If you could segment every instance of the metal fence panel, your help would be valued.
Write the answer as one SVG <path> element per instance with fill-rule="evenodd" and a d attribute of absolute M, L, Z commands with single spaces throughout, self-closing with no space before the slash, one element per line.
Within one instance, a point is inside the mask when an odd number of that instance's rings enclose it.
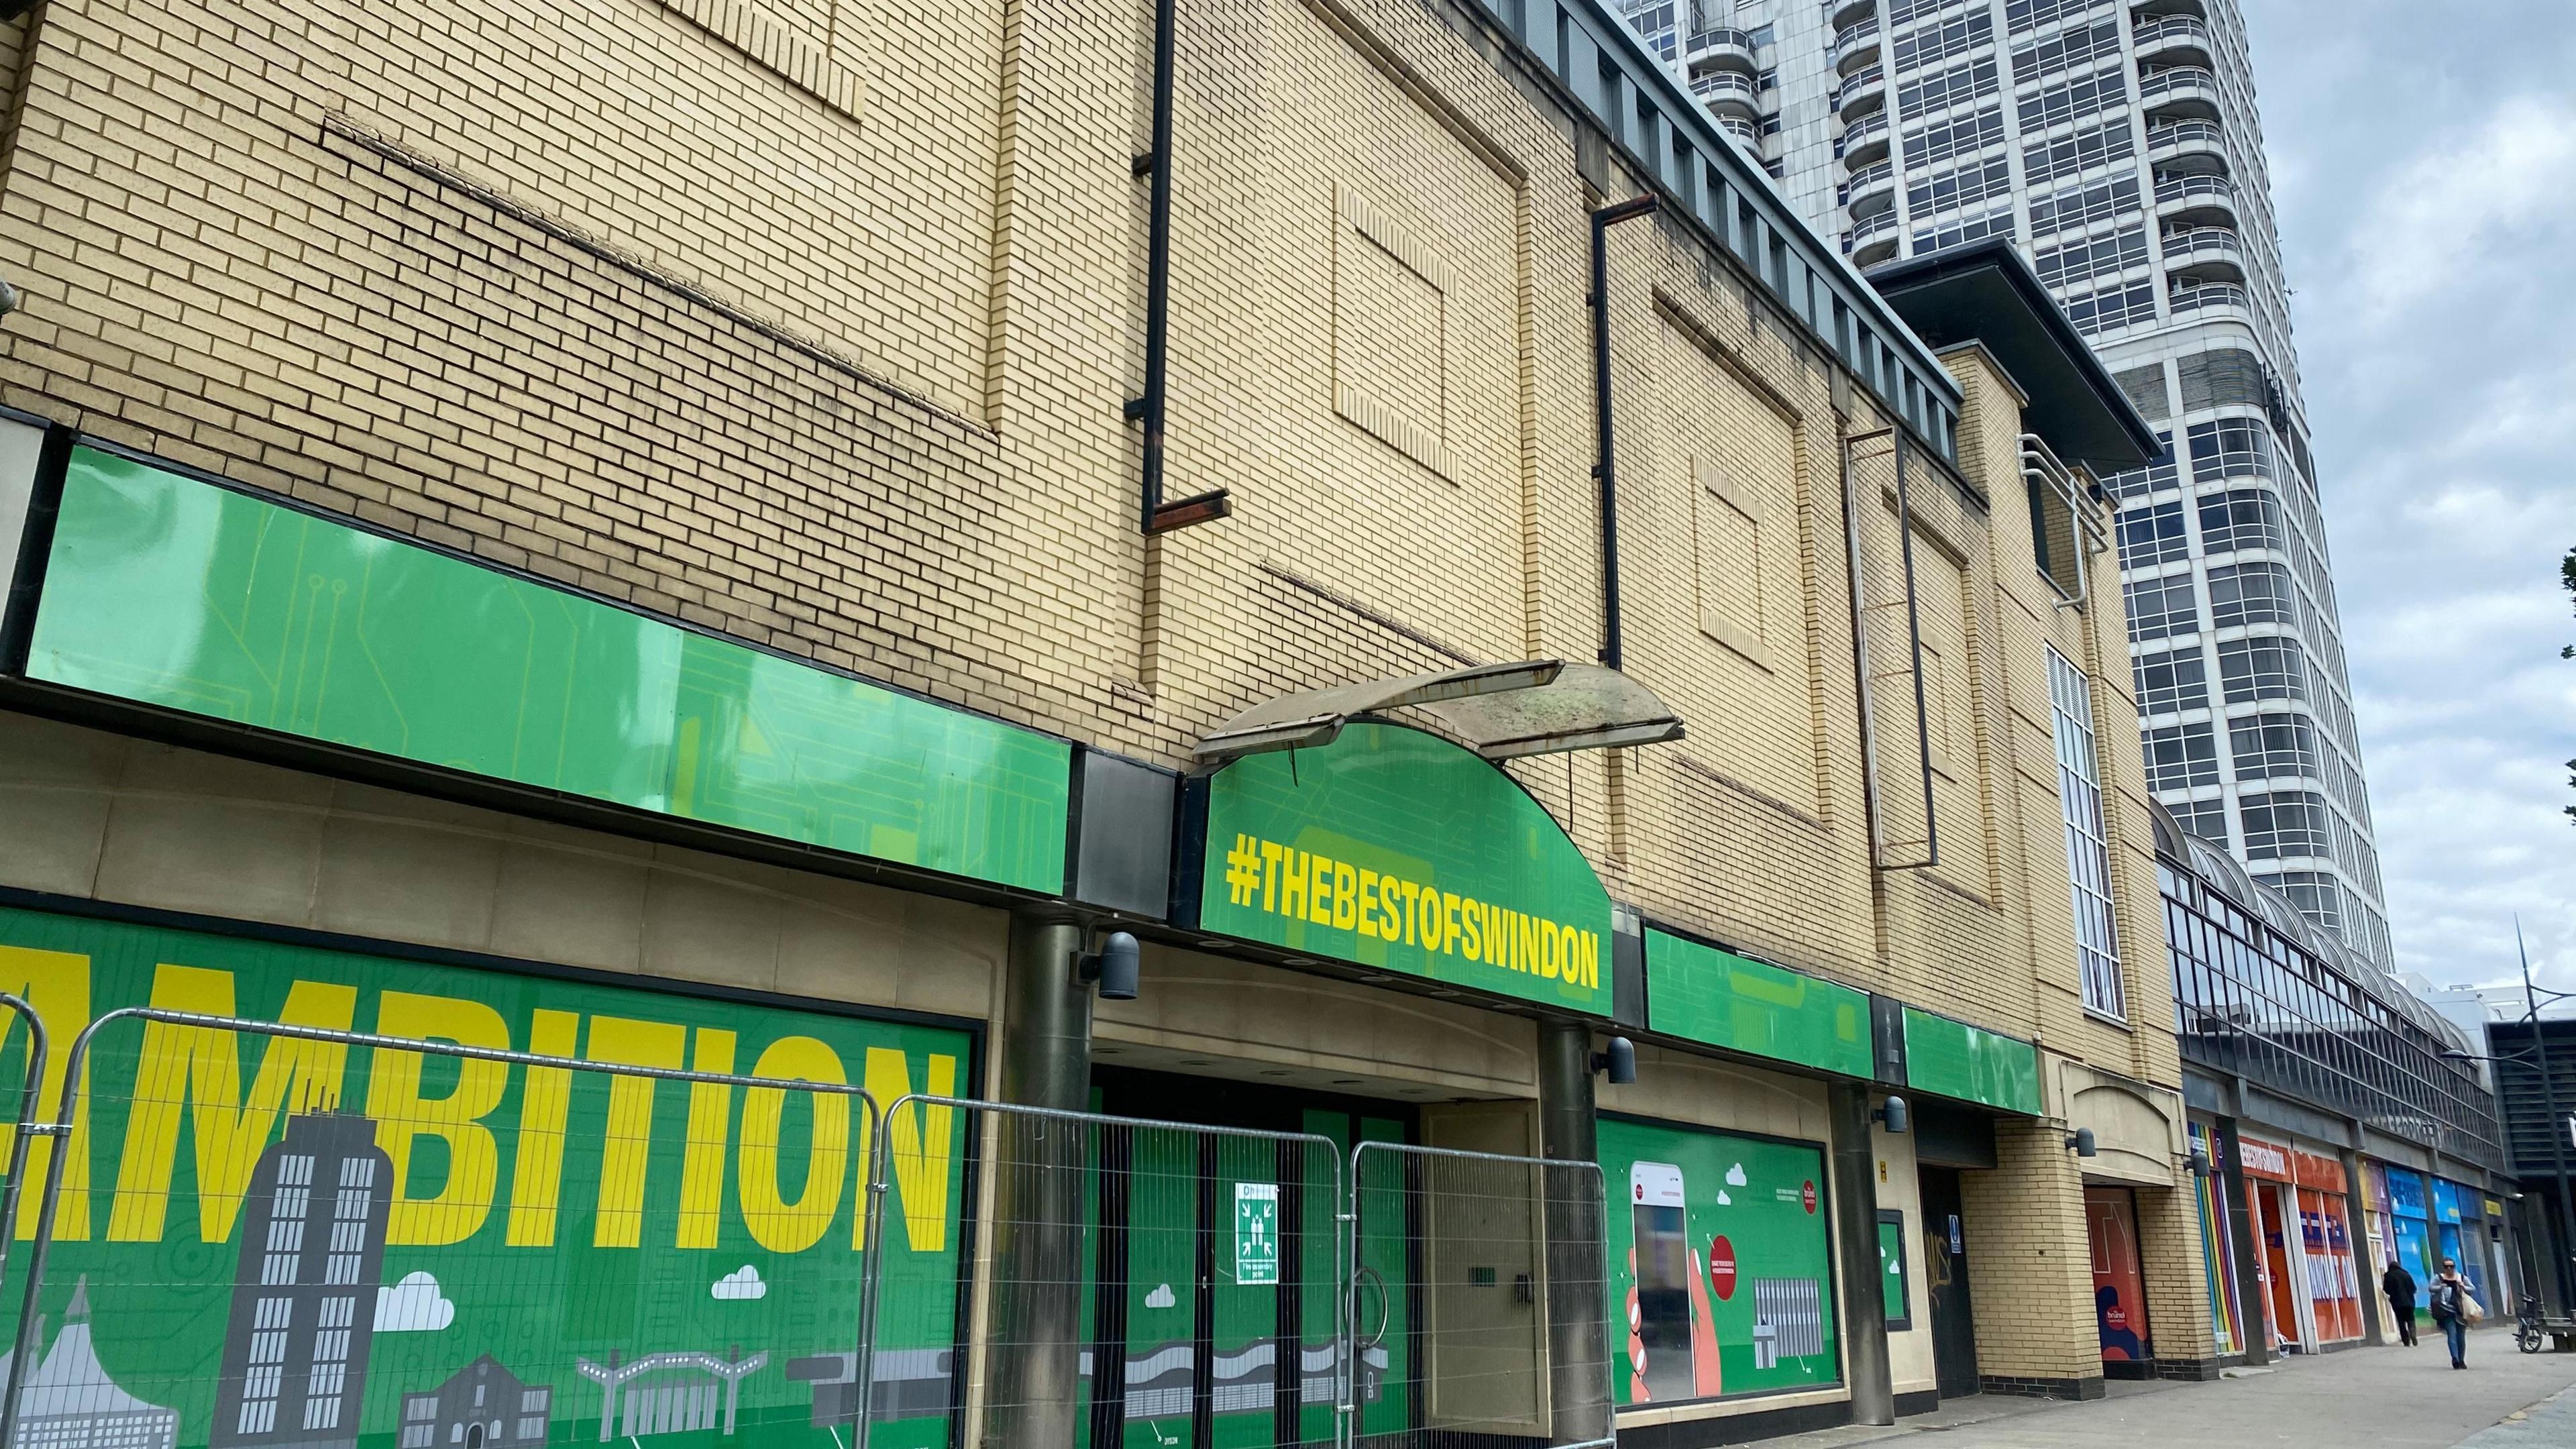
<path fill-rule="evenodd" d="M 349 1449 L 495 1449 L 685 1436 L 698 1446 L 789 1437 L 851 1443 L 872 1383 L 864 1265 L 882 1239 L 884 1194 L 867 1191 L 883 1118 L 865 1089 L 840 1082 L 824 1042 L 790 1035 L 763 1053 L 757 1075 L 654 1067 L 459 1044 L 474 1022 L 418 1019 L 422 1040 L 137 1007 L 105 1013 L 73 1042 L 65 1062 L 30 1242 L 21 1256 L 20 1316 L 0 1401 L 0 1443 L 23 1449 Z M 680 1028 L 591 1017 L 592 1054 L 651 1059 L 615 1033 Z M 538 1028 L 572 1050 L 570 1014 Z M 480 1004 L 417 996 L 455 1015 Z"/>
<path fill-rule="evenodd" d="M 891 1111 L 955 1112 L 978 1145 L 968 1402 L 973 1443 L 1107 1449 L 1111 1446 L 1328 1445 L 1340 1443 L 1341 1150 L 1326 1137 L 1120 1118 L 942 1098 L 902 1098 Z M 928 1302 L 927 1284 L 906 1292 L 907 1265 L 886 1260 L 882 1290 L 888 1301 Z M 880 1178 L 898 1182 L 914 1167 L 902 1133 L 889 1134 Z M 891 1308 L 879 1325 L 890 1336 L 907 1327 Z"/>
<path fill-rule="evenodd" d="M 1611 1443 L 1607 1326 L 1602 1309 L 1602 1179 L 1598 1165 L 1369 1142 L 1353 1151 L 1349 1257 L 1354 1265 L 1348 1315 L 1359 1376 L 1354 1432 L 1360 1446 L 1405 1446 L 1462 1443 L 1570 1446 Z"/>

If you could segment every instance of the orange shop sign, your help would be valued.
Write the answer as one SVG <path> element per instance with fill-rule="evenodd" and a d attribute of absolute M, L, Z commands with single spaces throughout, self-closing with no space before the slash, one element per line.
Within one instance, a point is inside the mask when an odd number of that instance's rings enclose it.
<path fill-rule="evenodd" d="M 2248 1175 L 2280 1182 L 2292 1181 L 2290 1149 L 2257 1138 L 2240 1136 L 2239 1141 L 2240 1158 L 2244 1172 Z"/>

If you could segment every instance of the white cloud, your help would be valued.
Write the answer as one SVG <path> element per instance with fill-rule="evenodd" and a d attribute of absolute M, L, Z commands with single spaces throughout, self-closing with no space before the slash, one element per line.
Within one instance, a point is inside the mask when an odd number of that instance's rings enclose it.
<path fill-rule="evenodd" d="M 1732 1187 L 1742 1187 L 1748 1185 L 1748 1177 L 1740 1162 L 1732 1165 L 1726 1175 L 1725 1182 Z"/>
<path fill-rule="evenodd" d="M 2562 763 L 2576 751 L 2576 663 L 2558 659 L 2576 624 L 2556 580 L 2559 555 L 2576 542 L 2576 500 L 2563 460 L 2576 454 L 2576 306 L 2564 258 L 2576 252 L 2576 197 L 2560 181 L 2576 163 L 2576 98 L 2564 81 L 2576 58 L 2576 6 L 2448 6 L 2433 26 L 2416 0 L 2271 0 L 2247 7 L 2301 364 L 2398 965 L 2446 984 L 2517 979 L 2513 918 L 2520 914 L 2541 981 L 2576 988 L 2576 832 L 2560 809 L 2576 801 Z"/>
<path fill-rule="evenodd" d="M 1161 1283 L 1149 1293 L 1146 1300 L 1146 1306 L 1150 1309 L 1168 1309 L 1174 1307 L 1177 1301 L 1174 1290 L 1169 1283 Z"/>
<path fill-rule="evenodd" d="M 1715 1203 L 1719 1206 L 1732 1206 L 1732 1198 L 1728 1192 L 1721 1190 L 1716 1194 Z"/>
<path fill-rule="evenodd" d="M 766 1297 L 768 1287 L 754 1265 L 747 1264 L 717 1280 L 710 1287 L 711 1298 L 724 1301 L 757 1300 Z"/>
<path fill-rule="evenodd" d="M 444 1296 L 437 1278 L 425 1271 L 416 1271 L 403 1276 L 393 1287 L 378 1287 L 374 1319 L 374 1330 L 381 1333 L 441 1331 L 450 1326 L 455 1316 L 455 1304 Z"/>

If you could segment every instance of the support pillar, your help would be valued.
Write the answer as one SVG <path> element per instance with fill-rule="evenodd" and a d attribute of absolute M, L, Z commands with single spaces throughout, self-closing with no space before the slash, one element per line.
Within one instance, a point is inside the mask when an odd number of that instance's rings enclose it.
<path fill-rule="evenodd" d="M 2347 1235 L 2355 1262 L 2363 1313 L 2364 1342 L 2370 1346 L 2381 1346 L 2390 1340 L 2390 1327 L 2383 1324 L 2388 1308 L 2378 1286 L 2381 1264 L 2374 1262 L 2368 1246 L 2363 1169 L 2360 1154 L 2348 1146 L 2340 1152 L 2347 1190 L 2345 1201 Z"/>
<path fill-rule="evenodd" d="M 1552 1170 L 1545 1174 L 1551 1431 L 1556 1443 L 1575 1443 L 1607 1438 L 1612 1431 L 1611 1342 L 1602 1259 L 1606 1191 L 1595 1174 Z M 1598 1164 L 1592 1028 L 1582 1022 L 1545 1022 L 1539 1027 L 1539 1077 L 1542 1153 L 1551 1161 Z"/>
<path fill-rule="evenodd" d="M 1866 1084 L 1838 1082 L 1829 1086 L 1832 1203 L 1837 1250 L 1843 1264 L 1841 1311 L 1853 1424 L 1878 1426 L 1893 1425 L 1896 1419 L 1879 1254 L 1876 1160 L 1871 1117 L 1871 1091 Z"/>
<path fill-rule="evenodd" d="M 2218 1118 L 2215 1124 L 2215 1138 L 2220 1145 L 2223 1164 L 2221 1180 L 2228 1210 L 2229 1238 L 2227 1249 L 2235 1259 L 2239 1317 L 2243 1328 L 2243 1360 L 2249 1365 L 2266 1365 L 2274 1359 L 2269 1312 L 2259 1275 L 2250 1197 L 2243 1172 L 2237 1128 L 2234 1118 Z"/>
<path fill-rule="evenodd" d="M 1070 1445 L 1078 1428 L 1079 1358 L 1086 1330 L 1081 1318 L 1083 1195 L 1091 1133 L 1075 1130 L 1044 1130 L 1048 1124 L 1004 1116 L 994 1118 L 987 1160 L 992 1182 L 990 1309 L 983 1336 L 988 1347 L 985 1445 Z M 1013 917 L 1003 989 L 1005 1004 L 1000 1040 L 1000 1098 L 1007 1103 L 1068 1111 L 1084 1111 L 1089 1103 L 1091 995 L 1074 976 L 1074 959 L 1082 947 L 1082 929 L 1074 921 L 1024 913 Z"/>

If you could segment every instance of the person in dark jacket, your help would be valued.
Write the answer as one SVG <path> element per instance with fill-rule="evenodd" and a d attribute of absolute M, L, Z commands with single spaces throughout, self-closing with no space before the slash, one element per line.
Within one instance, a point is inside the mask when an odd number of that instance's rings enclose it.
<path fill-rule="evenodd" d="M 2417 1345 L 2415 1307 L 2418 1284 L 2411 1274 L 2392 1257 L 2382 1278 L 2382 1288 L 2403 1346 L 2413 1347 Z"/>

